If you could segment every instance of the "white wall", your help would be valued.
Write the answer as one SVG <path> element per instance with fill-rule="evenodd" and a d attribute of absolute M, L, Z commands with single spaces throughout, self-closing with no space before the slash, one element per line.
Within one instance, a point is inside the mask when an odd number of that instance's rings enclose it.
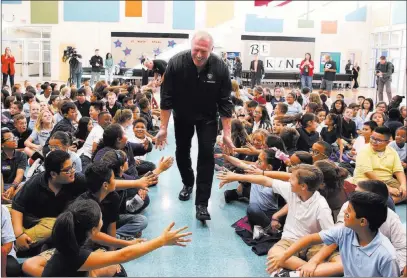
<path fill-rule="evenodd" d="M 286 8 L 274 8 L 267 11 L 268 16 L 284 18 L 284 33 L 244 33 L 245 19 L 245 13 L 258 12 L 259 8 L 253 8 L 253 1 L 235 1 L 235 19 L 211 31 L 215 38 L 215 44 L 225 50 L 232 51 L 243 51 L 240 35 L 289 36 L 314 37 L 316 40 L 314 58 L 318 60 L 321 51 L 342 52 L 341 72 L 347 59 L 346 55 L 348 50 L 361 50 L 363 59 L 359 63 L 362 69 L 360 82 L 362 87 L 367 85 L 367 73 L 363 69 L 367 68 L 369 48 L 370 20 L 366 22 L 344 22 L 344 14 L 338 14 L 338 34 L 332 35 L 320 35 L 320 19 L 332 20 L 334 15 L 333 8 L 327 8 L 310 14 L 310 19 L 315 20 L 314 29 L 297 29 L 297 18 L 306 11 L 306 1 L 291 2 Z M 60 71 L 59 66 L 61 57 L 60 44 L 75 44 L 78 51 L 84 58 L 84 65 L 86 66 L 95 48 L 99 48 L 101 53 L 111 52 L 111 46 L 110 33 L 119 31 L 124 32 L 151 32 L 174 33 L 194 33 L 190 30 L 172 30 L 172 1 L 166 1 L 165 18 L 165 24 L 147 24 L 147 18 L 125 18 L 125 1 L 120 1 L 120 11 L 121 19 L 120 23 L 63 22 L 63 2 L 59 1 L 59 25 L 40 25 L 44 26 L 52 26 L 51 40 L 52 58 L 52 80 L 58 79 Z M 30 22 L 30 1 L 22 1 L 21 5 L 2 5 L 2 13 L 6 15 L 6 19 L 10 20 L 10 15 L 14 14 L 15 18 L 13 22 L 9 23 L 3 21 L 3 27 L 19 25 L 31 26 L 26 22 Z M 196 1 L 196 29 L 203 29 L 205 25 L 205 1 Z M 147 1 L 143 1 L 143 14 L 147 9 Z M 319 71 L 319 61 L 316 61 L 317 69 Z M 357 7 L 348 7 L 350 11 Z M 341 2 L 336 4 L 340 6 Z"/>

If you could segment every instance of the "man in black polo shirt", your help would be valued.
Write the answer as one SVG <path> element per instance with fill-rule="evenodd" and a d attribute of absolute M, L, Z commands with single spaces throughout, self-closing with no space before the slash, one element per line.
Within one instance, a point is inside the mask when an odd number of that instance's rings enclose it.
<path fill-rule="evenodd" d="M 6 191 L 3 193 L 2 198 L 3 202 L 9 203 L 14 195 L 16 190 L 19 185 L 24 179 L 24 173 L 26 169 L 27 165 L 27 157 L 25 153 L 16 150 L 17 146 L 17 139 L 11 131 L 7 128 L 3 128 L 1 131 L 1 142 L 2 146 L 1 159 L 1 172 L 5 189 Z"/>
<path fill-rule="evenodd" d="M 231 92 L 231 82 L 228 68 L 218 56 L 211 53 L 213 49 L 213 40 L 211 34 L 199 30 L 192 39 L 192 49 L 180 53 L 171 58 L 166 71 L 166 75 L 161 92 L 161 126 L 156 138 L 156 146 L 162 149 L 166 143 L 167 129 L 172 110 L 174 110 L 174 117 L 176 148 L 176 160 L 184 185 L 179 195 L 179 199 L 183 201 L 189 200 L 195 181 L 190 154 L 191 142 L 196 127 L 199 147 L 197 170 L 197 186 L 195 203 L 197 211 L 196 216 L 198 220 L 211 220 L 207 208 L 210 196 L 214 170 L 214 145 L 216 140 L 218 124 L 218 113 L 221 117 L 223 129 L 223 142 L 227 153 L 234 148 L 231 138 L 231 121 L 233 106 L 230 96 Z"/>
<path fill-rule="evenodd" d="M 44 163 L 45 171 L 34 176 L 26 182 L 22 189 L 18 192 L 13 200 L 11 213 L 14 232 L 16 237 L 16 246 L 19 251 L 27 250 L 31 248 L 51 236 L 52 229 L 56 218 L 65 208 L 68 204 L 81 194 L 86 191 L 86 179 L 79 173 L 75 173 L 74 166 L 68 153 L 60 150 L 55 150 L 46 157 Z"/>
<path fill-rule="evenodd" d="M 89 117 L 90 102 L 86 100 L 86 95 L 85 90 L 86 89 L 82 88 L 78 90 L 77 95 L 77 100 L 75 103 L 75 104 L 79 111 L 83 118 L 84 117 Z"/>

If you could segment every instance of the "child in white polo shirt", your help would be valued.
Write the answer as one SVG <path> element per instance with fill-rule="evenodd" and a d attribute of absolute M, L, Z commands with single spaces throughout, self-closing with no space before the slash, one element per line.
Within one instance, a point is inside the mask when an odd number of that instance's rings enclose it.
<path fill-rule="evenodd" d="M 310 234 L 317 233 L 325 229 L 331 229 L 334 225 L 331 210 L 326 200 L 317 190 L 323 182 L 323 174 L 316 166 L 302 164 L 292 168 L 292 174 L 289 182 L 286 182 L 258 175 L 241 175 L 229 172 L 219 173 L 218 178 L 222 181 L 221 185 L 233 181 L 242 181 L 274 188 L 273 192 L 279 194 L 284 198 L 288 205 L 288 213 L 282 235 L 282 239 L 273 246 L 269 252 L 269 256 L 276 254 L 281 254 L 302 237 Z M 290 270 L 295 270 L 304 265 L 316 253 L 321 249 L 323 245 L 317 245 L 295 254 L 284 262 L 283 267 Z M 342 267 L 340 263 L 340 259 L 337 252 L 334 252 L 329 259 L 332 263 L 328 263 L 317 271 L 318 276 L 329 276 L 342 273 Z M 335 251 L 334 247 L 331 251 Z"/>
<path fill-rule="evenodd" d="M 339 226 L 303 237 L 283 253 L 270 255 L 268 263 L 269 269 L 274 270 L 284 266 L 287 259 L 300 250 L 310 245 L 315 244 L 324 243 L 328 245 L 321 249 L 319 253 L 314 256 L 313 261 L 303 266 L 300 270 L 300 276 L 317 276 L 316 272 L 321 265 L 320 263 L 325 258 L 331 254 L 331 247 L 339 246 L 345 277 L 398 277 L 400 273 L 395 250 L 388 239 L 379 231 L 379 227 L 385 222 L 387 215 L 387 199 L 377 194 L 370 192 L 361 192 L 355 191 L 350 195 L 349 204 L 345 211 L 344 226 Z"/>

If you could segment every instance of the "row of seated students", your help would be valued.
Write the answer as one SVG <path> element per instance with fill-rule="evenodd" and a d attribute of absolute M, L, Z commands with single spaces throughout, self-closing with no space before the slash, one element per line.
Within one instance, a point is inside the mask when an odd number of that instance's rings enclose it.
<path fill-rule="evenodd" d="M 148 160 L 147 154 L 152 151 L 160 111 L 153 96 L 156 89 L 154 81 L 143 87 L 110 84 L 100 80 L 93 89 L 86 84 L 80 88 L 61 86 L 60 93 L 48 83 L 43 83 L 38 91 L 27 83 L 24 94 L 20 86 L 13 87 L 11 94 L 3 87 L 2 117 L 3 127 L 1 131 L 2 161 L 2 276 L 26 276 L 125 276 L 126 272 L 120 264 L 141 256 L 165 245 L 175 245 L 182 246 L 189 242 L 185 228 L 173 229 L 174 223 L 167 227 L 161 236 L 147 242 L 141 238 L 143 230 L 148 226 L 148 219 L 142 213 L 150 202 L 148 187 L 157 185 L 159 176 L 173 165 L 173 157 L 162 157 L 157 164 Z M 16 257 L 28 258 L 21 266 Z"/>
<path fill-rule="evenodd" d="M 396 95 L 389 104 L 382 102 L 377 103 L 375 109 L 371 99 L 360 96 L 357 103 L 346 104 L 342 94 L 327 109 L 325 92 L 313 93 L 306 87 L 299 93 L 294 90 L 284 96 L 284 88 L 275 88 L 276 97 L 268 88 L 257 87 L 253 90 L 241 88 L 232 81 L 234 90 L 232 97 L 235 107 L 232 123 L 232 139 L 236 147 L 233 153 L 224 153 L 220 135 L 215 146 L 215 161 L 221 188 L 230 183 L 237 183 L 237 188 L 224 190 L 225 203 L 237 201 L 248 203 L 246 217 L 249 227 L 237 225 L 236 232 L 243 237 L 240 229 L 244 228 L 250 231 L 249 236 L 261 243 L 269 236 L 270 240 L 278 239 L 267 252 L 267 271 L 274 276 L 289 276 L 291 271 L 299 271 L 298 275 L 311 276 L 336 276 L 341 275 L 357 277 L 400 276 L 403 271 L 406 276 L 406 230 L 395 210 L 395 204 L 405 202 L 407 196 L 406 185 L 406 132 L 406 106 L 401 104 L 402 97 Z M 260 248 L 251 249 L 257 254 Z M 245 242 L 254 242 L 246 238 Z"/>
<path fill-rule="evenodd" d="M 85 274 L 89 271 L 96 275 L 123 273 L 124 269 L 116 264 L 130 259 L 130 253 L 114 253 L 124 261 L 92 262 L 93 268 L 84 265 L 91 254 L 81 249 L 90 233 L 94 245 L 112 249 L 140 243 L 137 237 L 147 224 L 145 217 L 140 213 L 149 203 L 147 187 L 158 183 L 158 174 L 169 168 L 173 162 L 172 158 L 162 158 L 157 166 L 145 160 L 145 154 L 151 150 L 155 132 L 154 123 L 160 110 L 153 103 L 154 83 L 145 88 L 112 86 L 100 81 L 92 91 L 86 84 L 73 94 L 66 90 L 56 98 L 57 113 L 52 112 L 53 103 L 32 101 L 29 106 L 30 115 L 28 121 L 18 102 L 8 102 L 9 111 L 4 111 L 2 120 L 16 129 L 2 129 L 2 166 L 2 175 L 5 186 L 3 202 L 12 202 L 12 227 L 14 232 L 9 234 L 8 239 L 15 239 L 19 255 L 42 253 L 25 261 L 22 271 L 31 276 L 52 275 Z M 380 180 L 386 184 L 388 206 L 394 209 L 394 202 L 402 202 L 405 198 L 405 150 L 406 128 L 396 128 L 395 135 L 387 126 L 387 108 L 378 102 L 375 113 L 380 114 L 353 131 L 353 122 L 360 111 L 357 104 L 349 104 L 352 109 L 341 109 L 347 105 L 340 98 L 331 104 L 332 110 L 326 112 L 327 101 L 323 93 L 310 93 L 308 89 L 286 94 L 277 88 L 274 96 L 257 86 L 253 92 L 240 89 L 234 81 L 232 99 L 236 106 L 232 129 L 233 140 L 236 147 L 233 154 L 224 154 L 219 139 L 215 157 L 222 182 L 240 181 L 237 189 L 225 191 L 225 202 L 249 200 L 247 215 L 254 234 L 261 235 L 284 229 L 282 241 L 270 250 L 270 265 L 275 254 L 280 254 L 302 236 L 330 228 L 332 223 L 338 221 L 352 192 L 362 187 L 363 180 Z M 67 250 L 65 246 L 54 246 L 57 240 L 49 241 L 52 228 L 65 221 L 60 227 L 68 227 L 70 214 L 86 218 L 91 224 L 75 234 L 77 245 L 70 241 L 68 246 L 75 246 L 76 250 Z M 394 213 L 392 228 L 382 232 L 396 248 L 398 271 L 404 269 L 406 247 L 401 222 Z M 344 262 L 337 256 L 331 256 L 334 265 L 312 274 L 332 275 L 344 272 Z M 101 214 L 88 203 L 74 202 L 67 211 L 63 208 L 77 198 L 94 200 L 99 206 L 104 224 L 100 225 L 92 216 Z M 267 186 L 268 179 L 261 182 L 249 180 L 252 175 L 268 176 L 282 182 L 280 188 Z M 169 227 L 166 232 L 171 244 L 184 244 L 186 234 L 173 233 Z M 294 264 L 278 264 L 286 269 L 309 268 L 305 261 L 294 258 Z M 64 258 L 73 251 L 79 256 L 73 265 L 64 265 Z M 29 133 L 27 126 L 32 120 L 38 135 L 21 138 L 23 133 Z M 43 84 L 44 92 L 37 92 L 36 99 L 47 93 L 51 101 L 49 84 Z M 86 185 L 86 180 L 96 180 L 95 175 L 102 179 L 91 188 Z M 370 216 L 358 213 L 358 218 L 370 223 Z M 27 166 L 27 154 L 32 165 L 25 178 L 24 172 Z M 305 259 L 318 252 L 320 246 L 310 250 Z M 405 114 L 405 107 L 400 106 L 398 122 Z M 302 216 L 301 225 L 293 224 L 293 218 Z M 227 170 L 246 172 L 251 175 L 231 174 Z M 15 261 L 10 257 L 10 268 L 15 270 Z M 387 275 L 374 267 L 374 274 Z M 106 169 L 107 164 L 113 170 L 112 177 Z M 120 208 L 110 208 L 111 203 L 120 204 Z M 95 213 L 82 214 L 84 208 Z M 355 274 L 345 268 L 345 275 Z M 310 208 L 314 202 L 318 212 Z M 18 97 L 18 92 L 6 97 Z M 316 164 L 311 169 L 304 164 Z M 328 135 L 325 142 L 322 130 Z M 33 90 L 27 85 L 27 94 Z M 309 175 L 310 180 L 300 178 Z M 276 198 L 279 193 L 283 200 Z M 114 175 L 115 183 L 110 182 Z M 346 129 L 346 123 L 352 128 Z M 92 250 L 101 250 L 93 246 Z M 25 185 L 21 186 L 26 177 Z"/>

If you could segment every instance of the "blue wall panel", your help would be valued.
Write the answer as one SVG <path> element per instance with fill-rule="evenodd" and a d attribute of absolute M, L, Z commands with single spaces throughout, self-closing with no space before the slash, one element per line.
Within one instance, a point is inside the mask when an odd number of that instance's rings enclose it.
<path fill-rule="evenodd" d="M 82 1 L 64 1 L 64 21 L 85 22 L 120 22 L 120 1 Z"/>
<path fill-rule="evenodd" d="M 269 32 L 282 33 L 283 31 L 283 19 L 261 18 L 254 14 L 247 14 L 246 17 L 245 28 L 245 32 Z"/>
<path fill-rule="evenodd" d="M 173 29 L 190 30 L 194 30 L 195 28 L 195 1 L 173 1 Z"/>
<path fill-rule="evenodd" d="M 367 8 L 366 6 L 364 7 L 359 8 L 345 16 L 345 20 L 349 22 L 366 22 L 367 14 Z"/>

